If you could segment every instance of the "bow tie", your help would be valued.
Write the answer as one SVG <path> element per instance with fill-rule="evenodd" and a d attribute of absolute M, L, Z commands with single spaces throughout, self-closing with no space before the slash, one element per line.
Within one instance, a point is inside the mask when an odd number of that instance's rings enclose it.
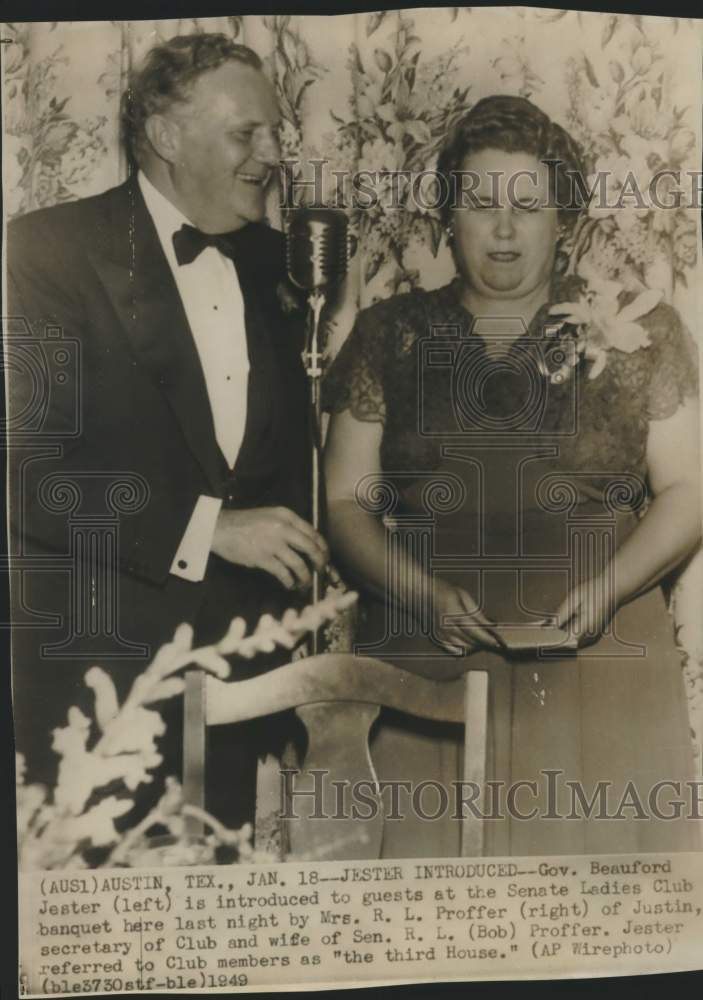
<path fill-rule="evenodd" d="M 236 253 L 234 237 L 239 231 L 230 233 L 208 234 L 184 222 L 180 230 L 176 231 L 172 237 L 176 258 L 179 265 L 187 264 L 195 260 L 206 247 L 212 246 L 216 248 L 222 253 L 234 260 Z"/>

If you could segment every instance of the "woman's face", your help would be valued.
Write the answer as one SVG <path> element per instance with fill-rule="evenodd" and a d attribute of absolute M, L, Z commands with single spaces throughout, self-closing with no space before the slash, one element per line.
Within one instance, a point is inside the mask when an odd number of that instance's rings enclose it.
<path fill-rule="evenodd" d="M 553 267 L 558 220 L 556 208 L 550 207 L 548 168 L 529 153 L 485 149 L 465 157 L 461 169 L 470 173 L 463 183 L 465 207 L 457 206 L 452 213 L 455 238 L 455 258 L 460 272 L 473 291 L 486 298 L 503 299 L 520 299 L 531 295 L 549 283 Z M 473 194 L 469 195 L 469 184 L 473 185 Z"/>

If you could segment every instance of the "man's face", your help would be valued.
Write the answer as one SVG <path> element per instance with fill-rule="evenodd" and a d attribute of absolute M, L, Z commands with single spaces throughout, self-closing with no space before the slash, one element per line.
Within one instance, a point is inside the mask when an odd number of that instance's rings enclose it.
<path fill-rule="evenodd" d="M 192 86 L 190 98 L 185 104 L 175 104 L 167 114 L 173 125 L 174 154 L 170 164 L 171 182 L 180 208 L 193 223 L 204 231 L 212 233 L 231 231 L 263 217 L 265 209 L 265 189 L 280 156 L 276 135 L 279 113 L 273 88 L 261 71 L 243 64 L 230 62 L 202 75 Z"/>

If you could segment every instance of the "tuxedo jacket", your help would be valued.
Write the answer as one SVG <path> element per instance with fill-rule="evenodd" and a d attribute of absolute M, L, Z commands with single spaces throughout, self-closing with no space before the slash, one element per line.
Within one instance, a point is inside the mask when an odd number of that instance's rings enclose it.
<path fill-rule="evenodd" d="M 11 436 L 11 503 L 16 553 L 65 555 L 69 548 L 69 515 L 56 500 L 60 488 L 52 476 L 77 484 L 81 501 L 71 516 L 106 514 L 105 485 L 126 473 L 138 484 L 130 501 L 130 488 L 122 492 L 118 547 L 121 632 L 138 642 L 161 644 L 180 621 L 194 622 L 207 595 L 205 586 L 170 575 L 171 565 L 200 494 L 231 500 L 232 482 L 217 444 L 204 376 L 176 285 L 135 178 L 102 194 L 30 213 L 9 223 L 7 245 L 8 314 L 11 319 L 11 354 L 20 359 L 10 377 L 10 398 L 15 430 Z M 241 506 L 283 505 L 308 518 L 309 418 L 306 380 L 301 361 L 302 311 L 286 312 L 276 292 L 286 277 L 283 235 L 256 222 L 239 230 L 236 264 L 245 304 L 247 336 L 262 363 L 269 406 L 267 445 L 270 467 L 261 496 L 250 490 Z M 228 601 L 221 621 L 266 602 L 268 593 L 281 589 L 273 578 L 256 570 L 219 566 Z M 14 595 L 22 604 L 40 574 L 29 573 Z M 53 575 L 40 600 L 53 600 L 61 584 Z M 43 370 L 39 381 L 27 372 L 36 363 Z M 26 414 L 34 421 L 26 433 L 21 430 Z"/>

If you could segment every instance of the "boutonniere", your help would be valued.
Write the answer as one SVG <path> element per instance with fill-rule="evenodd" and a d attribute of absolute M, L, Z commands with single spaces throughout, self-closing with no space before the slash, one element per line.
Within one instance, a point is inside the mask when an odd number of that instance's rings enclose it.
<path fill-rule="evenodd" d="M 627 353 L 649 346 L 649 333 L 637 320 L 651 313 L 661 300 L 663 293 L 659 290 L 645 290 L 624 306 L 619 299 L 624 287 L 620 283 L 604 279 L 595 274 L 590 274 L 577 300 L 557 303 L 551 306 L 549 315 L 556 318 L 557 331 L 565 327 L 576 348 L 564 353 L 567 359 L 559 370 L 548 373 L 552 382 L 563 381 L 582 358 L 593 362 L 587 378 L 596 379 L 605 368 L 611 350 Z"/>
<path fill-rule="evenodd" d="M 282 279 L 276 287 L 276 296 L 282 311 L 286 314 L 290 314 L 299 311 L 301 307 L 300 293 L 292 286 L 288 280 Z"/>

